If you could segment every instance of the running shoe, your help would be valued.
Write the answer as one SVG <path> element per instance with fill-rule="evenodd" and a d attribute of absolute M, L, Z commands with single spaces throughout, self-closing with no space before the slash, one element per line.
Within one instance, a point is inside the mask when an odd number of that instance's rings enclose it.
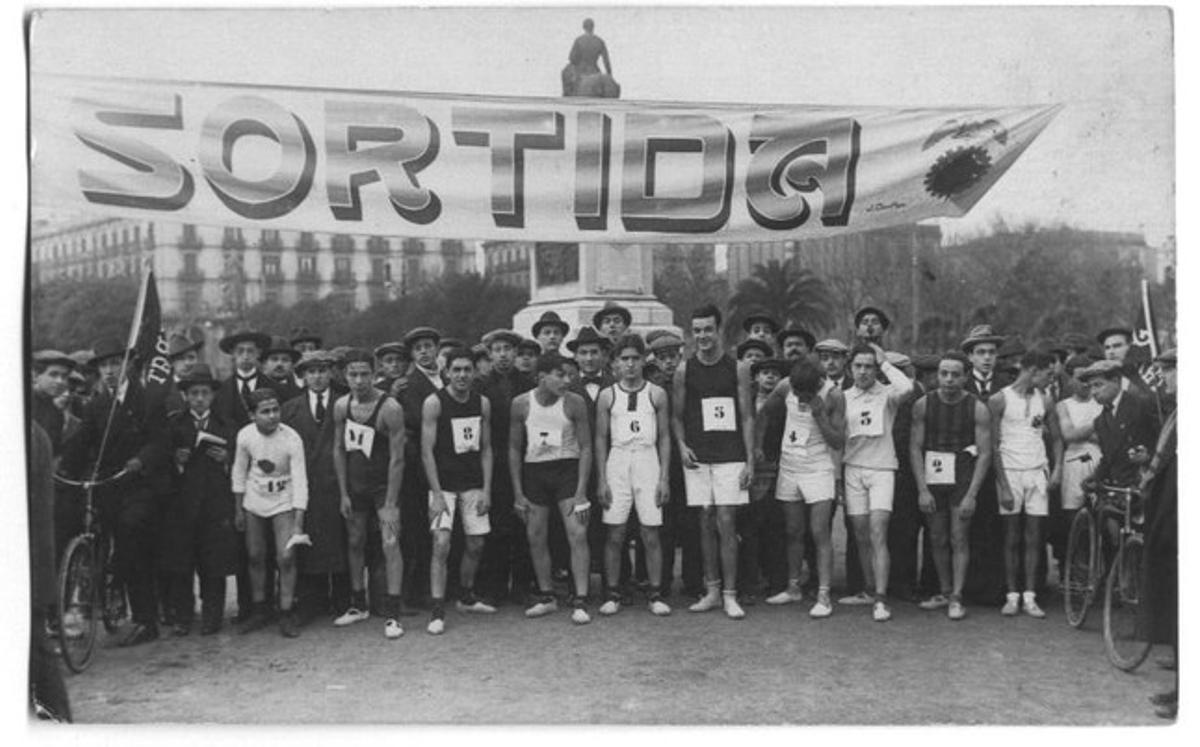
<path fill-rule="evenodd" d="M 947 613 L 950 620 L 962 620 L 966 615 L 966 609 L 962 602 L 958 600 L 949 600 L 948 609 Z"/>
<path fill-rule="evenodd" d="M 456 609 L 460 612 L 466 613 L 489 614 L 493 614 L 497 611 L 496 607 L 486 603 L 473 596 L 463 598 L 456 602 Z"/>
<path fill-rule="evenodd" d="M 722 606 L 722 600 L 721 595 L 715 587 L 710 589 L 707 593 L 696 602 L 689 606 L 689 611 L 694 612 L 705 612 L 717 609 Z"/>
<path fill-rule="evenodd" d="M 870 594 L 865 591 L 861 591 L 856 594 L 846 596 L 839 598 L 838 603 L 844 605 L 854 605 L 865 606 L 873 603 L 874 599 Z"/>
<path fill-rule="evenodd" d="M 944 608 L 950 605 L 950 601 L 946 595 L 938 593 L 934 595 L 918 604 L 918 607 L 923 610 L 935 610 Z"/>
<path fill-rule="evenodd" d="M 667 616 L 671 614 L 671 607 L 660 597 L 651 597 L 648 603 L 648 607 L 651 613 L 657 616 Z"/>
<path fill-rule="evenodd" d="M 1026 613 L 1033 618 L 1042 619 L 1046 617 L 1046 613 L 1037 603 L 1035 599 L 1031 594 L 1023 599 L 1023 606 Z"/>
<path fill-rule="evenodd" d="M 873 614 L 873 619 L 877 622 L 885 622 L 891 619 L 891 612 L 887 604 L 882 601 L 877 601 L 874 603 Z"/>
<path fill-rule="evenodd" d="M 334 620 L 333 625 L 340 627 L 347 626 L 358 622 L 367 620 L 370 616 L 369 612 L 365 610 L 360 610 L 355 607 L 350 607 L 348 610 Z"/>
<path fill-rule="evenodd" d="M 390 639 L 395 639 L 399 638 L 403 635 L 404 631 L 398 619 L 394 618 L 388 618 L 385 622 L 385 638 Z"/>
<path fill-rule="evenodd" d="M 609 616 L 617 614 L 620 611 L 621 605 L 619 598 L 610 598 L 599 607 L 599 613 L 602 615 Z"/>
<path fill-rule="evenodd" d="M 723 605 L 725 613 L 730 619 L 743 619 L 746 614 L 734 594 L 725 594 L 723 597 Z"/>
<path fill-rule="evenodd" d="M 440 617 L 433 617 L 427 625 L 427 633 L 434 635 L 439 635 L 443 633 L 445 629 L 444 619 Z"/>
<path fill-rule="evenodd" d="M 803 601 L 804 597 L 799 588 L 794 588 L 790 587 L 769 597 L 765 600 L 768 605 L 785 605 Z"/>
<path fill-rule="evenodd" d="M 1001 611 L 1001 614 L 1007 616 L 1014 616 L 1019 612 L 1020 595 L 1015 592 L 1009 592 L 1006 597 L 1006 601 Z"/>
<path fill-rule="evenodd" d="M 288 638 L 295 638 L 299 636 L 299 632 L 295 613 L 291 610 L 287 610 L 282 612 L 279 617 L 279 628 L 282 636 Z"/>
<path fill-rule="evenodd" d="M 542 617 L 557 611 L 558 607 L 556 599 L 551 595 L 544 595 L 539 597 L 536 602 L 525 610 L 525 616 L 528 618 L 535 618 Z"/>
<path fill-rule="evenodd" d="M 814 618 L 824 618 L 830 616 L 833 611 L 833 606 L 827 592 L 818 592 L 817 601 L 810 610 L 809 615 Z"/>
<path fill-rule="evenodd" d="M 590 624 L 591 618 L 582 604 L 578 604 L 573 609 L 571 616 L 572 622 L 578 625 Z"/>

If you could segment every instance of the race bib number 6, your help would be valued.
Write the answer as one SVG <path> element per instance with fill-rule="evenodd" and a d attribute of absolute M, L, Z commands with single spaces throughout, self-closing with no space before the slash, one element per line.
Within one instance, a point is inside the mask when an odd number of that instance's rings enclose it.
<path fill-rule="evenodd" d="M 731 397 L 707 397 L 701 399 L 702 422 L 703 430 L 707 432 L 714 431 L 737 431 L 735 400 Z"/>

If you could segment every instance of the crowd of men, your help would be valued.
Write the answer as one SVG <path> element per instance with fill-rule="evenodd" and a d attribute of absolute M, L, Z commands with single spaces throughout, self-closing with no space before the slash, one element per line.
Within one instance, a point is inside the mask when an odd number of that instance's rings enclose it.
<path fill-rule="evenodd" d="M 576 333 L 550 310 L 528 332 L 494 329 L 472 347 L 423 325 L 373 349 L 323 346 L 320 336 L 298 329 L 289 338 L 243 329 L 219 340 L 234 374 L 220 382 L 200 359 L 201 343 L 178 333 L 169 339 L 173 384 L 166 396 L 150 398 L 124 345 L 109 339 L 78 355 L 45 350 L 33 354 L 32 420 L 48 434 L 59 473 L 75 479 L 126 475 L 96 490 L 134 621 L 124 645 L 194 632 L 198 578 L 200 635 L 222 629 L 228 576 L 235 576 L 240 632 L 260 630 L 275 621 L 286 638 L 321 618 L 343 627 L 382 617 L 387 638 L 403 635 L 403 618 L 427 609 L 429 634 L 445 632 L 447 599 L 462 613 L 487 614 L 515 602 L 529 618 L 553 614 L 564 601 L 575 624 L 617 614 L 640 598 L 652 615 L 669 616 L 673 603 L 742 619 L 746 606 L 808 603 L 813 619 L 861 604 L 883 623 L 898 599 L 963 619 L 970 604 L 1043 618 L 1050 551 L 1061 560 L 1070 519 L 1094 484 L 1143 485 L 1173 466 L 1173 439 L 1159 437 L 1174 426 L 1175 353 L 1159 356 L 1167 393 L 1149 388 L 1129 355 L 1134 334 L 1120 327 L 1024 347 L 982 325 L 972 328 L 956 351 L 911 357 L 887 348 L 888 315 L 866 306 L 854 315 L 854 341 L 825 340 L 759 312 L 743 319 L 744 340 L 728 351 L 722 311 L 704 305 L 687 320 L 688 341 L 667 329 L 634 334 L 629 310 L 611 303 Z M 56 551 L 80 528 L 79 496 L 60 488 L 54 511 Z M 845 587 L 833 596 L 833 521 L 840 505 L 846 530 Z"/>

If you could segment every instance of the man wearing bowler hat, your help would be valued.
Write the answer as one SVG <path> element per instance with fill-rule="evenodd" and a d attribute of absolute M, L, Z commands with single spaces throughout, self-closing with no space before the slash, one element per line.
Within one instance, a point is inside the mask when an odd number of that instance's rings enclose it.
<path fill-rule="evenodd" d="M 313 352 L 322 349 L 322 337 L 305 327 L 297 327 L 293 329 L 289 342 L 292 348 L 302 355 L 307 352 Z"/>
<path fill-rule="evenodd" d="M 333 441 L 338 436 L 332 417 L 333 405 L 339 396 L 331 390 L 331 372 L 334 359 L 328 351 L 316 350 L 303 353 L 295 368 L 296 373 L 304 378 L 305 386 L 300 395 L 282 404 L 281 421 L 297 432 L 304 444 L 309 492 L 305 528 L 312 545 L 300 548 L 298 560 L 298 614 L 302 625 L 318 617 L 344 614 L 350 605 L 350 585 L 345 530 L 340 512 L 340 495 L 333 459 Z"/>
<path fill-rule="evenodd" d="M 214 399 L 213 409 L 221 419 L 239 429 L 251 422 L 251 409 L 248 405 L 248 397 L 257 389 L 270 387 L 267 377 L 260 372 L 260 363 L 266 350 L 271 347 L 271 337 L 256 330 L 242 329 L 222 338 L 218 344 L 220 350 L 233 358 L 233 374 L 221 383 Z M 249 564 L 244 542 L 240 542 L 238 550 L 237 593 L 238 611 L 234 622 L 243 622 L 250 616 L 253 605 L 250 587 Z M 274 587 L 270 556 L 268 553 L 268 581 L 266 585 L 268 602 Z"/>
<path fill-rule="evenodd" d="M 114 559 L 118 575 L 128 592 L 134 626 L 121 642 L 125 647 L 155 640 L 159 636 L 155 579 L 155 559 L 158 535 L 158 507 L 155 497 L 167 489 L 166 455 L 161 434 L 165 424 L 161 410 L 149 411 L 144 390 L 127 361 L 130 354 L 118 339 L 102 339 L 93 345 L 94 354 L 91 363 L 100 373 L 100 391 L 85 407 L 80 431 L 65 449 L 63 470 L 68 476 L 85 479 L 105 479 L 124 469 L 126 476 L 96 489 L 95 498 L 115 538 Z"/>
<path fill-rule="evenodd" d="M 609 301 L 598 311 L 594 315 L 592 320 L 593 326 L 602 336 L 608 339 L 610 345 L 628 330 L 632 322 L 631 312 L 625 307 L 614 301 Z"/>
<path fill-rule="evenodd" d="M 863 306 L 855 312 L 854 319 L 855 337 L 859 340 L 869 344 L 883 345 L 883 337 L 890 327 L 890 319 L 885 312 L 875 306 Z"/>
<path fill-rule="evenodd" d="M 265 351 L 263 371 L 267 378 L 267 385 L 275 390 L 281 404 L 286 402 L 301 394 L 302 382 L 298 384 L 293 372 L 294 367 L 301 357 L 301 353 L 294 348 L 286 338 L 279 336 L 272 336 L 269 348 Z"/>
<path fill-rule="evenodd" d="M 777 320 L 768 313 L 762 310 L 756 310 L 747 315 L 741 324 L 747 339 L 759 339 L 770 343 L 781 328 Z"/>
<path fill-rule="evenodd" d="M 554 311 L 545 311 L 532 328 L 532 336 L 539 344 L 543 352 L 560 352 L 560 348 L 570 328 L 568 324 Z"/>

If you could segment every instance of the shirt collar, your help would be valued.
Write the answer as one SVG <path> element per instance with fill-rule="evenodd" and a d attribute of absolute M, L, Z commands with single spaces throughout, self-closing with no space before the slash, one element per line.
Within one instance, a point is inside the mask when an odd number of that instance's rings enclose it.
<path fill-rule="evenodd" d="M 1116 397 L 1113 401 L 1109 407 L 1111 408 L 1111 412 L 1115 415 L 1122 399 L 1124 393 L 1123 391 L 1119 391 Z"/>

